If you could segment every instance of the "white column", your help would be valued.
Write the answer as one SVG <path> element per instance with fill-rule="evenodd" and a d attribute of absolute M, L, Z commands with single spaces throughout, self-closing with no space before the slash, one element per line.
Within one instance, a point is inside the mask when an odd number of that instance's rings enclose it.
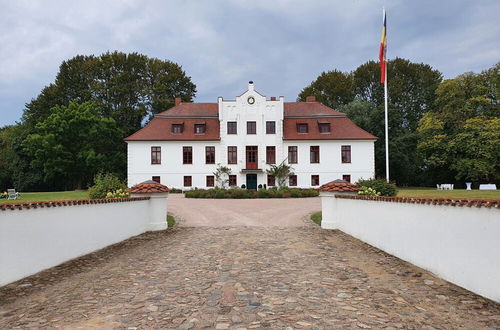
<path fill-rule="evenodd" d="M 150 197 L 149 202 L 149 213 L 144 215 L 145 219 L 145 231 L 155 231 L 164 230 L 168 228 L 167 220 L 168 202 L 168 193 L 164 192 L 160 193 L 149 193 L 131 194 L 131 197 Z"/>
<path fill-rule="evenodd" d="M 320 195 L 322 207 L 322 216 L 321 227 L 324 229 L 338 229 L 337 225 L 334 219 L 334 211 L 336 208 L 336 199 L 333 192 L 329 192 L 321 191 Z"/>

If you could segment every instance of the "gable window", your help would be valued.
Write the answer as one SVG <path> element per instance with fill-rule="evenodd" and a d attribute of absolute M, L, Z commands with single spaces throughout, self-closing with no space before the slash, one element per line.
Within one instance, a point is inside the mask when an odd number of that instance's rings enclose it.
<path fill-rule="evenodd" d="M 320 123 L 319 124 L 319 129 L 320 133 L 330 133 L 331 131 L 331 127 L 330 123 L 326 122 L 322 122 Z"/>
<path fill-rule="evenodd" d="M 237 122 L 231 121 L 233 122 L 227 122 L 227 134 L 237 134 Z"/>
<path fill-rule="evenodd" d="M 254 121 L 248 121 L 247 124 L 247 134 L 256 134 L 256 122 Z"/>
<path fill-rule="evenodd" d="M 183 164 L 192 164 L 192 147 L 183 147 Z"/>
<path fill-rule="evenodd" d="M 237 164 L 237 147 L 235 146 L 228 146 L 228 164 Z"/>
<path fill-rule="evenodd" d="M 314 186 L 318 186 L 319 184 L 319 175 L 311 175 L 311 185 Z"/>
<path fill-rule="evenodd" d="M 184 186 L 187 187 L 191 187 L 192 185 L 192 176 L 184 176 Z"/>
<path fill-rule="evenodd" d="M 161 147 L 155 146 L 153 147 L 151 147 L 151 164 L 161 164 Z"/>
<path fill-rule="evenodd" d="M 237 184 L 237 176 L 235 175 L 229 175 L 229 186 L 236 186 Z"/>
<path fill-rule="evenodd" d="M 266 149 L 266 164 L 274 164 L 276 163 L 275 158 L 275 146 L 267 146 Z"/>
<path fill-rule="evenodd" d="M 289 177 L 289 186 L 297 186 L 297 175 L 292 175 L 290 176 Z"/>
<path fill-rule="evenodd" d="M 346 181 L 350 183 L 351 181 L 351 175 L 344 174 L 342 177 L 342 180 Z"/>
<path fill-rule="evenodd" d="M 266 134 L 275 134 L 276 128 L 275 121 L 266 121 Z"/>
<path fill-rule="evenodd" d="M 320 161 L 320 147 L 318 146 L 311 146 L 310 149 L 310 163 L 319 163 Z"/>
<path fill-rule="evenodd" d="M 160 176 L 152 176 L 152 181 L 154 181 L 158 183 L 162 183 L 160 181 Z"/>
<path fill-rule="evenodd" d="M 275 183 L 275 177 L 272 175 L 267 175 L 267 184 L 269 187 L 277 185 Z"/>
<path fill-rule="evenodd" d="M 298 147 L 296 146 L 289 146 L 288 149 L 288 163 L 290 164 L 294 164 L 298 163 Z"/>
<path fill-rule="evenodd" d="M 215 185 L 215 183 L 214 176 L 209 175 L 211 176 L 206 176 L 206 186 L 209 187 L 214 187 Z"/>
<path fill-rule="evenodd" d="M 194 133 L 197 134 L 205 134 L 206 130 L 206 124 L 204 123 L 196 123 L 194 127 Z"/>
<path fill-rule="evenodd" d="M 175 134 L 181 134 L 183 131 L 183 125 L 184 127 L 183 123 L 173 123 L 172 126 L 172 133 Z"/>
<path fill-rule="evenodd" d="M 207 146 L 206 149 L 206 164 L 215 164 L 215 147 L 213 146 Z"/>
<path fill-rule="evenodd" d="M 343 145 L 345 146 L 341 146 L 341 159 L 342 163 L 351 163 L 351 146 L 349 145 Z"/>
<path fill-rule="evenodd" d="M 297 126 L 297 132 L 300 133 L 308 133 L 308 124 L 306 123 L 298 123 Z"/>

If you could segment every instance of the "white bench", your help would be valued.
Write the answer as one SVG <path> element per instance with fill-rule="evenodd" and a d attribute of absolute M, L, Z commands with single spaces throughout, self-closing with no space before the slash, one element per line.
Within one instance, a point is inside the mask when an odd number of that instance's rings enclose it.
<path fill-rule="evenodd" d="M 496 184 L 480 184 L 479 186 L 479 190 L 495 190 L 497 189 Z"/>

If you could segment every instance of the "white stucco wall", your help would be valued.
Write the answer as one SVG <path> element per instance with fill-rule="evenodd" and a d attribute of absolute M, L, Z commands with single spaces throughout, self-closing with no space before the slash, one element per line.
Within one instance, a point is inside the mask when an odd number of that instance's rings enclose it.
<path fill-rule="evenodd" d="M 329 229 L 338 229 L 384 251 L 432 272 L 444 279 L 490 299 L 500 302 L 500 211 L 496 208 L 418 204 L 378 201 L 334 198 L 332 193 L 321 192 L 323 214 L 322 227 Z"/>
<path fill-rule="evenodd" d="M 77 257 L 84 255 L 150 230 L 166 229 L 166 194 L 161 194 L 162 198 L 138 200 L 112 203 L 30 208 L 31 209 L 0 210 L 0 286 L 23 278 Z M 163 226 L 159 224 L 161 217 Z"/>

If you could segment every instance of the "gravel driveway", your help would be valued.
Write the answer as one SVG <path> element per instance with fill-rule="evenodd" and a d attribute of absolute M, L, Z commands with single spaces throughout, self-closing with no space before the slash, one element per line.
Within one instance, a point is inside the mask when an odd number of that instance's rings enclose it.
<path fill-rule="evenodd" d="M 213 227 L 253 226 L 264 227 L 296 227 L 303 226 L 305 221 L 307 221 L 310 214 L 321 210 L 320 197 L 308 198 L 278 199 L 194 199 L 186 198 L 181 194 L 170 194 L 168 200 L 170 213 L 174 214 L 176 218 L 180 220 L 179 226 L 192 227 L 206 226 Z"/>

